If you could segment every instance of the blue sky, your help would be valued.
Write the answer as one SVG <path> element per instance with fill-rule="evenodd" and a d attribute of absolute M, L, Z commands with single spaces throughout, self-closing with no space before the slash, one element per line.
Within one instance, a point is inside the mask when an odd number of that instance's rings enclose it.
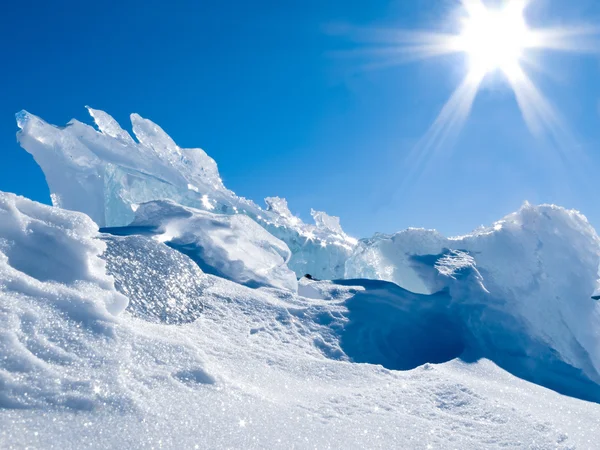
<path fill-rule="evenodd" d="M 513 95 L 500 76 L 488 80 L 476 100 L 471 115 L 457 140 L 441 147 L 438 156 L 409 184 L 403 182 L 412 169 L 406 159 L 464 75 L 464 61 L 457 57 L 446 57 L 377 70 L 365 70 L 362 59 L 339 56 L 339 51 L 361 47 L 329 32 L 333 24 L 350 24 L 359 27 L 431 28 L 444 21 L 457 5 L 453 0 L 384 0 L 229 1 L 217 2 L 144 0 L 92 2 L 70 1 L 50 2 L 34 1 L 3 4 L 0 16 L 0 136 L 0 190 L 15 192 L 39 201 L 50 202 L 42 171 L 16 143 L 14 114 L 22 108 L 60 126 L 72 118 L 90 122 L 84 104 L 109 112 L 127 129 L 129 113 L 136 112 L 158 123 L 183 147 L 202 147 L 216 159 L 226 185 L 239 194 L 259 202 L 268 195 L 286 196 L 293 212 L 306 219 L 312 207 L 341 217 L 344 228 L 355 236 L 367 236 L 376 231 L 391 232 L 410 226 L 437 228 L 445 234 L 459 234 L 489 223 L 518 208 L 525 199 L 533 203 L 550 202 L 582 210 L 598 228 L 600 219 L 595 178 L 600 168 L 599 61 L 598 56 L 556 55 L 541 58 L 547 73 L 535 73 L 535 81 L 566 118 L 575 148 L 562 148 L 566 161 L 556 162 L 557 150 L 548 139 L 533 138 L 523 121 Z M 532 23 L 598 23 L 600 4 L 594 0 L 537 0 L 529 13 Z"/>

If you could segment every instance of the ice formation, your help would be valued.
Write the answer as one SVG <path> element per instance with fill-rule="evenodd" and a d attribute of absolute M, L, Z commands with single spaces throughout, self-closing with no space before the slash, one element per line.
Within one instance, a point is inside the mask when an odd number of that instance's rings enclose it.
<path fill-rule="evenodd" d="M 202 300 L 205 290 L 210 283 L 209 279 L 191 259 L 160 242 L 143 236 L 118 236 L 106 234 L 101 236 L 107 247 L 102 256 L 106 261 L 106 272 L 114 277 L 116 289 L 130 299 L 127 309 L 133 316 L 152 322 L 170 324 L 179 324 L 193 322 L 200 317 L 204 308 Z"/>
<path fill-rule="evenodd" d="M 152 236 L 156 240 L 163 242 L 189 256 L 205 272 L 220 276 L 251 287 L 268 286 L 297 292 L 297 281 L 295 273 L 286 266 L 292 254 L 286 244 L 272 235 L 247 216 L 243 215 L 220 215 L 179 205 L 169 201 L 157 201 L 143 204 L 137 209 L 135 218 L 129 227 L 104 229 L 112 233 L 129 235 L 139 233 Z"/>
<path fill-rule="evenodd" d="M 200 149 L 182 149 L 156 124 L 135 114 L 131 115 L 132 126 L 137 142 L 110 116 L 105 112 L 88 108 L 99 130 L 73 119 L 63 129 L 50 125 L 38 117 L 23 111 L 17 114 L 18 139 L 22 147 L 31 153 L 44 172 L 55 206 L 87 213 L 100 227 L 119 227 L 128 225 L 134 220 L 136 205 L 155 200 L 170 200 L 179 204 L 220 214 L 246 214 L 287 244 L 293 253 L 289 265 L 299 276 L 309 272 L 320 278 L 341 278 L 344 274 L 344 264 L 357 241 L 344 233 L 339 224 L 339 219 L 313 210 L 316 225 L 306 224 L 290 212 L 284 199 L 266 198 L 267 208 L 263 209 L 252 201 L 237 196 L 223 185 L 215 161 Z"/>
<path fill-rule="evenodd" d="M 457 359 L 437 365 L 459 355 L 467 337 L 442 319 L 430 320 L 427 316 L 445 311 L 437 296 L 454 297 L 453 283 L 465 282 L 479 292 L 482 288 L 468 258 L 454 254 L 437 259 L 440 276 L 449 281 L 449 292 L 430 296 L 410 293 L 389 282 L 366 280 L 301 282 L 315 294 L 311 300 L 281 289 L 252 289 L 213 275 L 203 274 L 188 257 L 146 235 L 119 237 L 95 234 L 96 227 L 83 215 L 44 206 L 10 195 L 3 195 L 2 234 L 4 249 L 34 250 L 47 260 L 43 267 L 61 267 L 65 256 L 85 258 L 62 275 L 75 272 L 80 280 L 54 280 L 32 262 L 32 270 L 7 255 L 3 263 L 0 346 L 0 444 L 5 447 L 105 448 L 151 446 L 167 448 L 215 447 L 219 448 L 298 447 L 341 448 L 349 446 L 419 448 L 454 446 L 467 449 L 526 445 L 543 448 L 588 448 L 598 432 L 599 405 L 570 398 L 515 378 L 487 360 L 467 364 Z M 114 284 L 133 298 L 125 311 L 105 311 L 101 306 L 119 299 L 96 254 L 106 246 L 106 270 L 122 280 Z M 178 320 L 200 294 L 204 308 L 195 321 L 184 324 Z M 174 282 L 178 273 L 182 290 L 170 292 L 175 301 L 170 309 L 165 303 L 167 292 L 159 292 Z M 355 364 L 350 360 L 402 365 L 406 371 L 388 370 L 375 364 Z M 66 244 L 72 252 L 59 252 L 52 243 Z M 463 307 L 483 311 L 463 297 Z M 148 310 L 155 301 L 159 311 Z"/>
<path fill-rule="evenodd" d="M 600 240 L 582 214 L 553 206 L 525 206 L 492 226 L 461 237 L 447 239 L 435 231 L 411 229 L 392 235 L 379 234 L 358 243 L 343 232 L 338 219 L 312 210 L 315 225 L 306 224 L 292 214 L 284 198 L 269 197 L 265 210 L 224 188 L 215 162 L 201 149 L 181 149 L 155 124 L 132 114 L 135 140 L 104 112 L 89 109 L 99 130 L 75 121 L 59 129 L 26 112 L 18 114 L 19 140 L 44 170 L 56 207 L 45 206 L 11 194 L 0 195 L 0 447 L 92 447 L 343 448 L 593 448 L 600 426 L 600 303 L 589 297 L 597 295 Z M 296 279 L 307 272 L 322 280 Z"/>
<path fill-rule="evenodd" d="M 434 293 L 446 287 L 435 272 L 447 273 L 465 264 L 464 258 L 447 259 L 449 251 L 470 256 L 471 262 L 466 263 L 476 268 L 489 299 L 486 303 L 491 312 L 501 307 L 506 314 L 521 318 L 527 326 L 529 335 L 551 345 L 564 361 L 582 370 L 597 382 L 600 369 L 600 305 L 589 300 L 598 282 L 596 265 L 600 254 L 600 241 L 595 231 L 580 213 L 553 206 L 536 207 L 526 204 L 521 209 L 488 228 L 481 229 L 472 234 L 457 238 L 446 239 L 434 231 L 412 229 L 389 236 L 380 235 L 363 243 L 346 265 L 346 277 L 365 277 L 388 280 L 415 292 Z"/>

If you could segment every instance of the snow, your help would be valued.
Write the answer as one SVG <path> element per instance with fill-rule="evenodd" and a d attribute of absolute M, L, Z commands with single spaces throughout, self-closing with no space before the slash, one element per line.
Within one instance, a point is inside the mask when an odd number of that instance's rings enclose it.
<path fill-rule="evenodd" d="M 45 301 L 55 305 L 73 317 L 82 314 L 98 320 L 110 321 L 113 316 L 124 310 L 127 305 L 127 298 L 115 291 L 112 279 L 106 275 L 104 262 L 100 257 L 106 246 L 95 238 L 98 228 L 87 216 L 50 207 L 12 194 L 0 192 L 0 287 L 3 293 L 18 295 L 44 296 Z M 83 293 L 93 289 L 96 294 L 87 299 Z"/>
<path fill-rule="evenodd" d="M 170 200 L 179 204 L 220 214 L 243 214 L 249 216 L 275 236 L 285 242 L 292 251 L 289 267 L 299 276 L 309 273 L 321 278 L 341 278 L 344 274 L 344 265 L 357 241 L 344 233 L 338 219 L 322 212 L 312 211 L 316 225 L 306 224 L 291 213 L 285 200 L 275 197 L 266 198 L 266 210 L 227 189 L 223 184 L 215 161 L 201 149 L 182 149 L 158 125 L 136 114 L 131 115 L 132 128 L 137 142 L 109 114 L 87 107 L 98 129 L 73 119 L 63 128 L 50 125 L 38 117 L 25 111 L 17 113 L 18 140 L 22 147 L 31 154 L 43 170 L 50 189 L 54 205 L 88 214 L 100 227 L 120 227 L 129 225 L 134 219 L 137 205 L 155 200 Z"/>
<path fill-rule="evenodd" d="M 89 311 L 89 319 L 105 321 L 102 328 L 81 316 L 72 317 L 49 301 L 49 292 L 23 294 L 13 288 L 4 288 L 2 296 L 2 369 L 0 431 L 1 447 L 81 448 L 148 447 L 181 448 L 207 447 L 216 448 L 327 448 L 359 447 L 382 448 L 499 448 L 509 446 L 539 448 L 590 448 L 600 428 L 600 406 L 563 396 L 510 375 L 486 358 L 470 364 L 456 359 L 438 365 L 426 363 L 408 371 L 390 370 L 378 365 L 353 363 L 348 354 L 353 342 L 365 343 L 365 329 L 381 330 L 380 319 L 401 320 L 402 314 L 389 314 L 389 308 L 399 309 L 397 303 L 378 299 L 416 295 L 381 281 L 312 282 L 322 299 L 308 299 L 280 289 L 252 289 L 216 276 L 201 273 L 186 256 L 148 236 L 116 236 L 93 234 L 95 226 L 82 215 L 40 205 L 7 194 L 8 202 L 21 203 L 31 219 L 42 220 L 50 227 L 80 221 L 81 225 L 62 230 L 75 242 L 85 242 L 88 248 L 108 247 L 106 268 L 135 281 L 136 292 L 128 290 L 132 298 L 162 301 L 156 286 L 168 286 L 178 272 L 181 289 L 174 308 L 148 315 L 147 304 L 133 301 L 117 316 Z M 97 273 L 86 281 L 85 296 L 71 296 L 71 307 L 115 293 L 107 276 Z M 190 302 L 201 292 L 203 310 L 193 322 L 165 321 L 168 316 L 181 319 Z M 30 288 L 44 282 L 22 274 L 22 283 Z M 93 251 L 89 254 L 97 268 L 103 266 Z M 361 308 L 371 310 L 375 318 L 358 314 Z M 23 243 L 40 244 L 33 233 Z M 58 260 L 60 252 L 50 252 Z"/>
<path fill-rule="evenodd" d="M 129 235 L 141 231 L 146 234 L 152 234 L 155 239 L 172 247 L 187 255 L 205 271 L 251 287 L 269 286 L 293 291 L 297 291 L 297 281 L 295 273 L 286 266 L 292 254 L 286 244 L 273 236 L 246 215 L 219 215 L 188 207 L 184 207 L 168 201 L 158 201 L 142 204 L 136 211 L 135 219 L 129 227 L 105 229 L 110 232 Z"/>
<path fill-rule="evenodd" d="M 116 237 L 99 234 L 98 240 L 125 240 L 113 248 L 107 259 L 126 263 L 109 265 L 115 273 L 132 268 L 131 254 L 139 253 L 142 239 L 147 241 L 144 252 L 138 259 L 138 272 L 150 275 L 135 286 L 151 298 L 157 285 L 150 281 L 158 271 L 174 274 L 181 269 L 183 284 L 199 275 L 200 283 L 183 295 L 196 296 L 201 290 L 204 309 L 195 321 L 173 326 L 164 321 L 144 320 L 135 301 L 111 323 L 111 336 L 63 315 L 39 299 L 11 295 L 3 314 L 14 319 L 1 328 L 14 336 L 1 351 L 4 356 L 20 348 L 41 366 L 28 372 L 4 362 L 3 371 L 12 381 L 2 385 L 4 413 L 0 416 L 0 443 L 5 447 L 81 448 L 148 447 L 181 448 L 207 447 L 216 448 L 338 448 L 351 447 L 388 448 L 501 448 L 507 446 L 541 448 L 589 448 L 599 430 L 600 406 L 566 397 L 512 376 L 486 359 L 470 365 L 457 359 L 440 365 L 426 364 L 409 371 L 389 370 L 377 365 L 352 363 L 342 349 L 353 330 L 355 307 L 363 304 L 355 296 L 375 289 L 399 290 L 382 282 L 359 281 L 340 283 L 324 281 L 313 283 L 324 299 L 308 299 L 278 289 L 251 289 L 221 278 L 196 272 L 180 253 L 155 240 L 140 236 Z M 26 378 L 26 397 L 13 387 L 14 380 Z M 179 317 L 182 310 L 177 308 L 168 313 Z M 11 403 L 22 399 L 18 409 Z M 59 212 L 76 218 L 78 214 Z"/>
<path fill-rule="evenodd" d="M 497 360 L 514 372 L 529 379 L 550 375 L 540 367 L 531 368 L 533 364 L 553 362 L 557 354 L 559 360 L 581 371 L 586 380 L 596 383 L 600 382 L 600 305 L 590 299 L 597 284 L 596 262 L 600 253 L 600 241 L 595 231 L 580 213 L 553 206 L 526 206 L 490 227 L 459 238 L 446 239 L 434 231 L 408 230 L 392 236 L 380 235 L 371 240 L 365 240 L 346 265 L 346 274 L 389 280 L 414 292 L 434 293 L 449 287 L 454 301 L 461 297 L 472 304 L 480 303 L 486 314 L 471 320 L 490 335 L 484 339 L 502 347 L 507 359 Z M 573 393 L 573 376 L 561 380 L 547 379 L 540 383 Z M 579 396 L 585 395 L 581 388 L 597 401 L 596 386 L 580 388 Z M 473 284 L 461 282 L 466 276 L 478 278 Z M 550 354 L 539 349 L 539 343 L 551 350 Z M 516 351 L 519 357 L 511 358 L 509 354 Z M 556 366 L 551 372 L 564 370 Z"/>
<path fill-rule="evenodd" d="M 159 126 L 134 114 L 132 120 L 135 139 L 104 112 L 89 108 L 98 130 L 74 120 L 65 128 L 57 128 L 26 112 L 18 114 L 19 142 L 41 165 L 50 186 L 54 208 L 11 194 L 0 193 L 0 445 L 4 448 L 372 448 L 559 448 L 595 448 L 600 425 L 600 303 L 590 298 L 598 293 L 600 239 L 582 214 L 554 206 L 525 206 L 497 223 L 464 236 L 449 239 L 432 230 L 412 229 L 357 241 L 344 233 L 338 218 L 312 210 L 314 225 L 306 224 L 291 212 L 284 198 L 268 197 L 266 210 L 224 188 L 215 162 L 201 149 L 181 149 Z"/>
<path fill-rule="evenodd" d="M 157 241 L 140 236 L 117 236 L 106 234 L 100 237 L 106 244 L 106 250 L 102 256 L 106 261 L 106 272 L 114 277 L 116 289 L 129 297 L 128 311 L 134 316 L 155 323 L 177 324 L 193 322 L 201 316 L 203 309 L 202 297 L 209 279 L 192 260 L 179 252 Z"/>

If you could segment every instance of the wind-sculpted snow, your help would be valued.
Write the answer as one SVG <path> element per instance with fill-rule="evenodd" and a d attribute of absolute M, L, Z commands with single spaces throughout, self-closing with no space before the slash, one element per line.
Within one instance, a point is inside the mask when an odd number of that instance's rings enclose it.
<path fill-rule="evenodd" d="M 114 410 L 120 413 L 140 409 L 139 398 L 157 376 L 164 377 L 164 363 L 177 358 L 178 363 L 172 363 L 173 377 L 192 378 L 202 383 L 213 383 L 213 378 L 206 373 L 196 350 L 190 351 L 182 341 L 173 341 L 163 335 L 149 337 L 142 327 L 133 328 L 123 322 L 129 299 L 115 290 L 112 277 L 106 275 L 106 264 L 100 257 L 106 250 L 112 255 L 121 254 L 118 276 L 131 275 L 131 265 L 123 264 L 123 258 L 131 255 L 113 245 L 108 246 L 98 237 L 98 227 L 85 215 L 39 204 L 12 194 L 0 193 L 0 408 L 46 410 Z M 163 261 L 165 274 L 184 267 L 177 258 L 159 260 L 156 250 L 154 254 L 138 255 L 137 265 L 147 271 Z M 187 295 L 186 303 L 197 302 L 199 297 L 190 295 L 190 285 L 180 294 L 178 300 Z M 154 257 L 152 266 L 143 260 L 143 256 Z M 138 284 L 131 294 L 137 294 L 142 287 Z M 177 316 L 173 313 L 170 323 L 176 322 Z M 135 282 L 133 277 L 122 285 Z M 114 258 L 109 265 L 117 266 Z M 0 446 L 5 447 L 2 437 Z"/>
<path fill-rule="evenodd" d="M 129 227 L 105 229 L 114 234 L 151 234 L 157 241 L 162 242 L 190 257 L 204 271 L 252 287 L 270 286 L 297 292 L 297 280 L 294 272 L 287 267 L 286 263 L 290 258 L 290 251 L 285 243 L 271 235 L 246 215 L 219 215 L 196 209 L 182 206 L 166 201 L 144 203 L 137 210 L 135 219 Z"/>
<path fill-rule="evenodd" d="M 429 294 L 451 288 L 452 301 L 473 307 L 465 319 L 480 346 L 489 350 L 486 355 L 518 375 L 562 391 L 576 377 L 595 383 L 600 383 L 600 304 L 590 298 L 597 284 L 597 266 L 600 242 L 594 230 L 580 213 L 552 206 L 535 207 L 526 204 L 521 210 L 508 216 L 491 227 L 460 238 L 447 239 L 433 231 L 411 229 L 392 236 L 380 235 L 363 243 L 346 265 L 346 275 L 387 279 L 409 290 Z M 475 281 L 464 283 L 462 275 L 467 271 Z M 580 384 L 575 390 L 583 397 Z"/>
<path fill-rule="evenodd" d="M 561 340 L 556 335 L 540 336 L 533 333 L 527 317 L 514 313 L 502 299 L 495 298 L 483 287 L 481 276 L 474 266 L 464 266 L 452 276 L 440 274 L 440 279 L 446 279 L 448 288 L 438 293 L 429 295 L 411 293 L 391 283 L 371 280 L 347 280 L 335 282 L 333 286 L 355 286 L 355 292 L 345 303 L 348 321 L 340 332 L 341 348 L 353 361 L 379 364 L 394 370 L 410 370 L 427 363 L 440 363 L 459 358 L 469 362 L 486 357 L 515 375 L 564 394 L 600 403 L 600 377 L 591 360 L 598 355 L 591 355 L 577 342 L 572 330 L 564 329 L 555 331 L 566 335 L 559 337 L 573 344 L 573 354 L 560 353 Z"/>
<path fill-rule="evenodd" d="M 109 322 L 127 306 L 127 298 L 115 291 L 112 279 L 106 275 L 104 261 L 99 257 L 105 249 L 105 244 L 95 238 L 98 228 L 87 216 L 50 207 L 12 194 L 0 192 L 0 290 L 11 295 L 43 295 L 47 302 L 54 304 L 74 319 L 90 319 Z M 90 299 L 86 298 L 85 292 L 90 289 Z"/>
<path fill-rule="evenodd" d="M 111 278 L 104 273 L 104 262 L 99 257 L 106 245 L 94 238 L 98 228 L 87 216 L 42 205 L 12 194 L 0 193 L 0 407 L 27 408 L 47 404 L 86 408 L 87 402 L 81 392 L 93 388 L 80 382 L 81 377 L 76 373 L 79 359 L 73 351 L 94 353 L 94 346 L 101 346 L 115 331 L 116 316 L 127 307 L 127 298 L 115 291 Z"/>
<path fill-rule="evenodd" d="M 174 448 L 316 448 L 523 448 L 589 448 L 598 433 L 599 404 L 582 402 L 515 378 L 486 359 L 466 364 L 456 357 L 488 357 L 515 371 L 503 354 L 542 375 L 557 374 L 570 381 L 573 395 L 579 386 L 587 386 L 592 400 L 596 391 L 583 374 L 566 367 L 552 347 L 525 334 L 529 329 L 496 298 L 489 300 L 484 278 L 466 252 L 449 251 L 420 258 L 421 270 L 445 291 L 429 295 L 411 293 L 391 283 L 369 280 L 301 282 L 301 293 L 310 292 L 312 299 L 276 288 L 253 289 L 200 271 L 187 257 L 155 240 L 156 229 L 142 223 L 133 237 L 98 234 L 96 225 L 83 215 L 41 205 L 12 195 L 2 195 L 0 214 L 0 409 L 0 448 L 128 448 L 151 447 Z M 131 297 L 130 305 L 115 289 L 107 272 L 114 275 L 116 288 Z M 528 358 L 519 358 L 529 348 Z"/>
<path fill-rule="evenodd" d="M 76 120 L 61 128 L 50 125 L 39 118 L 24 111 L 17 114 L 17 122 L 21 130 L 17 136 L 22 147 L 31 153 L 44 172 L 51 192 L 54 205 L 86 213 L 102 227 L 120 227 L 129 225 L 134 220 L 136 205 L 155 200 L 170 200 L 179 204 L 220 214 L 243 214 L 249 216 L 275 236 L 287 243 L 293 253 L 289 265 L 299 277 L 308 272 L 320 278 L 338 278 L 344 275 L 344 264 L 357 241 L 344 233 L 339 224 L 339 219 L 318 211 L 311 211 L 316 225 L 306 224 L 290 212 L 284 199 L 268 198 L 266 210 L 225 188 L 220 177 L 216 163 L 202 149 L 182 149 L 156 124 L 135 114 L 131 115 L 132 126 L 137 142 L 110 116 L 104 112 L 88 108 L 99 130 Z"/>

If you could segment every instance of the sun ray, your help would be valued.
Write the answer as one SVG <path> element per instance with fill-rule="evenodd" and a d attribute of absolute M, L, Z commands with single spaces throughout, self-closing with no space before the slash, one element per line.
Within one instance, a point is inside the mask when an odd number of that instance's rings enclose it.
<path fill-rule="evenodd" d="M 470 114 L 475 98 L 485 74 L 481 73 L 469 73 L 444 105 L 437 117 L 423 137 L 410 153 L 407 160 L 407 165 L 411 170 L 402 182 L 403 186 L 412 183 L 415 177 L 426 169 L 431 160 L 435 158 L 444 145 L 456 139 L 462 129 Z"/>
<path fill-rule="evenodd" d="M 568 27 L 560 27 L 536 29 L 530 31 L 530 40 L 528 48 L 533 49 L 556 51 L 574 53 L 600 53 L 597 37 L 600 33 L 600 26 L 596 26 L 586 25 L 588 26 Z"/>
<path fill-rule="evenodd" d="M 565 149 L 577 147 L 564 120 L 527 74 L 523 66 L 529 66 L 543 73 L 545 68 L 538 58 L 542 52 L 600 53 L 600 26 L 587 25 L 533 28 L 529 25 L 525 14 L 528 6 L 535 0 L 504 0 L 503 6 L 491 8 L 482 0 L 460 0 L 462 13 L 458 24 L 461 29 L 455 34 L 426 30 L 410 31 L 398 29 L 369 30 L 353 28 L 345 29 L 356 42 L 368 43 L 372 46 L 357 52 L 347 51 L 346 56 L 369 56 L 372 60 L 369 69 L 393 66 L 412 61 L 455 54 L 466 56 L 468 64 L 466 77 L 451 96 L 423 137 L 407 158 L 413 172 L 424 170 L 429 161 L 438 154 L 443 146 L 450 146 L 451 141 L 455 140 L 470 115 L 473 104 L 486 76 L 497 72 L 502 74 L 513 91 L 525 123 L 534 136 L 551 140 L 563 159 L 569 157 Z"/>

